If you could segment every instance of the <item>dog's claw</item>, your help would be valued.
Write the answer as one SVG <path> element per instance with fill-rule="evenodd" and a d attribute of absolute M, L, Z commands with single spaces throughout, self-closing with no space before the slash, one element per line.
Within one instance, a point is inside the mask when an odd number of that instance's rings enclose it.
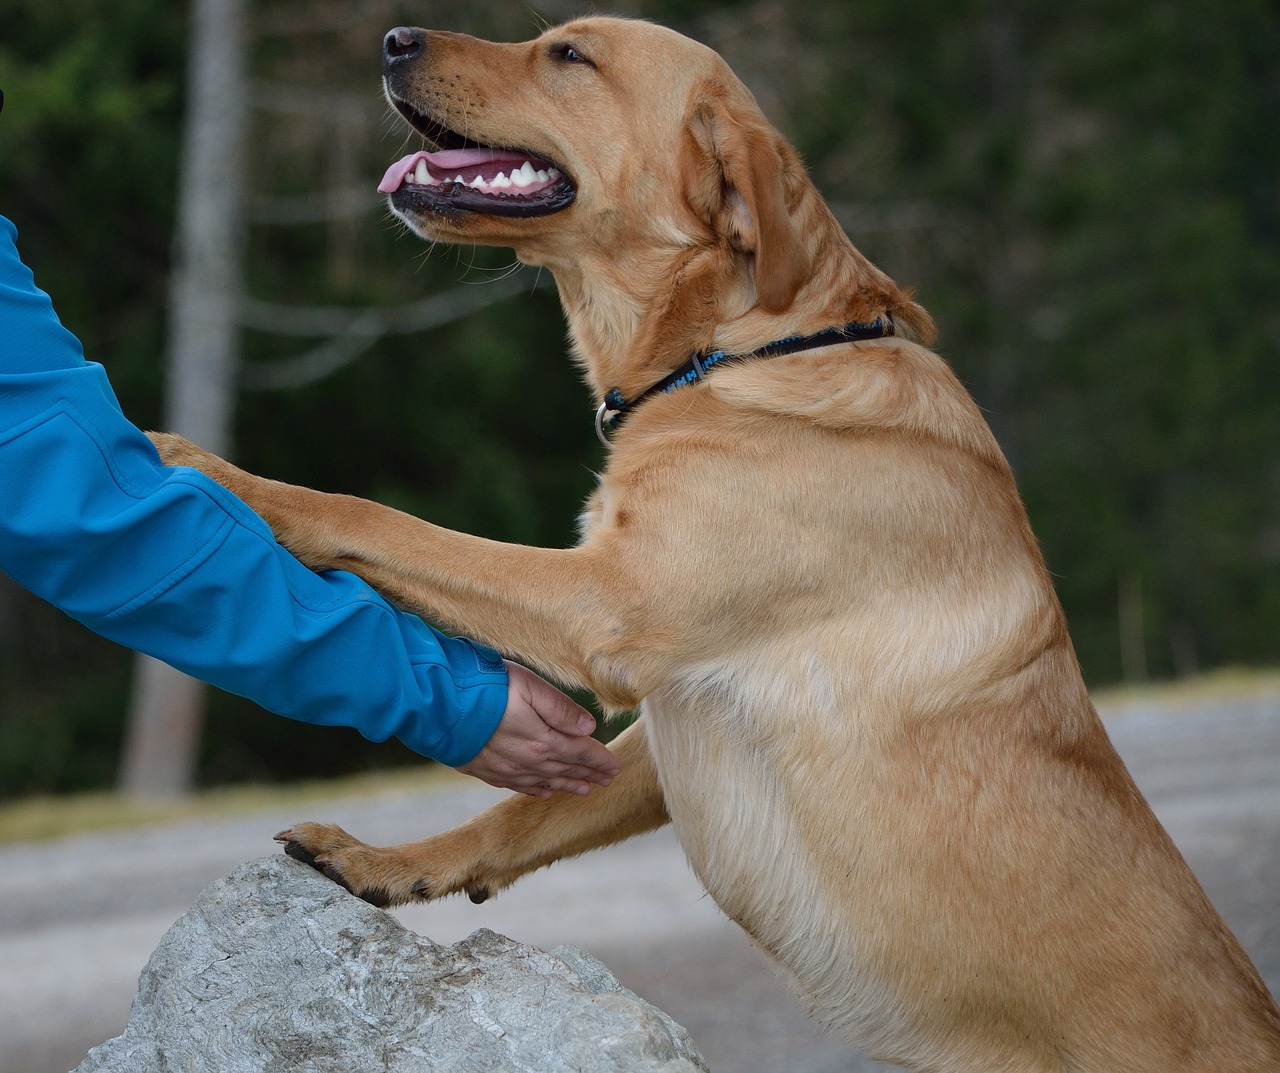
<path fill-rule="evenodd" d="M 484 902 L 489 898 L 489 887 L 477 884 L 467 884 L 465 888 L 467 895 L 473 903 L 479 904 Z"/>

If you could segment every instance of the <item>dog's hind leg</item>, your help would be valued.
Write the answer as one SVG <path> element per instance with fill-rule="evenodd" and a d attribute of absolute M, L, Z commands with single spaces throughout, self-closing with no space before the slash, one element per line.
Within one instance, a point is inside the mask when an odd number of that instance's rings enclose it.
<path fill-rule="evenodd" d="M 276 836 L 292 857 L 305 861 L 365 900 L 383 906 L 433 899 L 464 890 L 477 903 L 506 887 L 523 875 L 558 860 L 653 830 L 668 821 L 664 799 L 641 723 L 629 727 L 611 745 L 623 768 L 611 785 L 582 796 L 560 794 L 546 800 L 520 795 L 512 795 L 450 831 L 412 843 L 386 847 L 369 847 L 332 824 L 300 823 Z"/>

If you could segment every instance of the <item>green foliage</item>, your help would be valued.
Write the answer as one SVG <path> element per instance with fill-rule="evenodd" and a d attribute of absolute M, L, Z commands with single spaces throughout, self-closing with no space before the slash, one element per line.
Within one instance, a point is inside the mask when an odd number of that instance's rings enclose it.
<path fill-rule="evenodd" d="M 128 667 L 119 649 L 71 622 L 58 611 L 23 594 L 6 576 L 0 573 L 0 797 L 90 789 L 110 783 L 118 758 L 124 717 Z"/>
<path fill-rule="evenodd" d="M 859 246 L 916 293 L 941 324 L 942 350 L 983 405 L 1015 468 L 1092 683 L 1121 677 L 1121 589 L 1142 601 L 1138 640 L 1152 674 L 1280 660 L 1280 145 L 1280 15 L 1263 0 L 1225 0 L 1211 15 L 1191 0 L 1053 5 L 1040 1 L 884 3 L 657 0 L 628 8 L 695 35 L 722 50 L 800 149 Z M 0 127 L 0 210 L 19 224 L 24 255 L 91 357 L 106 363 L 127 412 L 142 425 L 157 420 L 166 279 L 180 133 L 185 7 L 152 0 L 11 0 L 0 12 L 0 82 L 8 96 Z M 591 403 L 565 358 L 562 316 L 545 288 L 427 334 L 390 337 L 327 379 L 291 391 L 241 393 L 237 432 L 241 462 L 282 479 L 373 497 L 447 525 L 509 541 L 564 545 L 600 454 L 590 428 Z M 407 144 L 400 126 L 378 120 L 377 49 L 381 32 L 400 18 L 516 40 L 534 30 L 533 16 L 498 3 L 419 4 L 403 12 L 293 2 L 257 6 L 255 77 L 309 93 L 304 107 L 255 110 L 255 200 L 314 195 L 347 181 L 367 186 Z M 109 778 L 128 678 L 125 656 L 0 587 L 0 794 L 93 785 Z M 307 305 L 396 305 L 501 272 L 511 261 L 505 252 L 429 250 L 380 216 L 371 192 L 368 212 L 352 221 L 250 227 L 247 290 L 256 298 Z M 217 698 L 205 744 L 206 779 L 280 778 L 407 759 L 400 751 L 271 719 L 234 697 Z M 245 360 L 264 363 L 300 353 L 319 340 L 246 331 Z"/>
<path fill-rule="evenodd" d="M 85 341 L 94 359 L 108 365 L 115 386 L 139 420 L 157 417 L 159 400 L 159 361 L 179 138 L 185 5 L 157 4 L 150 0 L 120 0 L 109 5 L 78 0 L 9 0 L 0 7 L 0 84 L 7 96 L 0 127 L 0 207 L 19 227 L 22 254 L 44 288 L 56 297 L 60 318 Z"/>
<path fill-rule="evenodd" d="M 1020 476 L 1072 618 L 1083 660 L 1095 677 L 1115 678 L 1119 669 L 1114 606 L 1117 576 L 1144 578 L 1148 660 L 1158 674 L 1232 661 L 1275 661 L 1275 610 L 1280 568 L 1274 543 L 1280 524 L 1276 464 L 1280 456 L 1280 386 L 1274 377 L 1280 331 L 1280 246 L 1276 191 L 1280 146 L 1259 134 L 1274 122 L 1280 87 L 1274 78 L 1280 35 L 1275 12 L 1243 0 L 1206 25 L 1190 3 L 1077 17 L 1044 44 L 1044 64 L 1054 77 L 1054 92 L 1093 133 L 1076 145 L 1062 148 L 1039 168 L 1030 225 L 1045 246 L 1037 286 L 1057 303 L 1054 332 L 1042 342 L 1043 365 L 1019 405 L 1019 436 L 1028 447 Z"/>

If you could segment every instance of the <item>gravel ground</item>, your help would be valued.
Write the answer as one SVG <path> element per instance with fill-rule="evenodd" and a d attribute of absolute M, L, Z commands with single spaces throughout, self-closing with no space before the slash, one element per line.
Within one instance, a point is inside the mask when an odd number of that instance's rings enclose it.
<path fill-rule="evenodd" d="M 854 1073 L 884 1069 L 828 1035 L 805 1015 L 788 985 L 700 891 L 668 830 L 543 870 L 482 907 L 460 899 L 399 911 L 405 924 L 441 942 L 454 942 L 482 925 L 544 948 L 571 942 L 600 957 L 624 983 L 684 1023 L 719 1073 Z M 0 848 L 0 1073 L 62 1073 L 78 1064 L 88 1048 L 122 1031 L 141 968 L 163 933 L 205 885 L 247 859 L 275 851 L 270 835 L 302 817 L 264 812 L 213 821 L 186 821 Z M 1149 800 L 1272 989 L 1280 994 L 1280 692 L 1257 695 L 1133 703 L 1105 712 L 1112 737 Z M 307 816 L 339 822 L 372 842 L 404 841 L 459 822 L 500 795 L 467 779 L 422 791 L 307 807 Z"/>

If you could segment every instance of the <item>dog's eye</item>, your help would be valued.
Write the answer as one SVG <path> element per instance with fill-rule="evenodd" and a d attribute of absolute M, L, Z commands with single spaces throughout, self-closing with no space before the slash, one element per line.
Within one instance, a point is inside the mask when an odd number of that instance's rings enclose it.
<path fill-rule="evenodd" d="M 595 64 L 578 49 L 574 44 L 567 42 L 561 42 L 551 46 L 550 51 L 552 57 L 564 63 L 581 64 L 594 68 Z"/>

